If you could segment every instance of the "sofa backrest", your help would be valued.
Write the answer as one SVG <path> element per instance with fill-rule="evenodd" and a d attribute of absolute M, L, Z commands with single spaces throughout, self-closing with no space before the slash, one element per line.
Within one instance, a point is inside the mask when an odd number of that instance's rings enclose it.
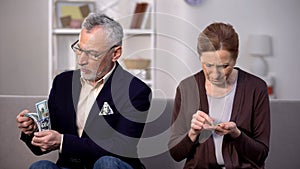
<path fill-rule="evenodd" d="M 275 100 L 271 100 L 270 104 L 271 108 L 271 132 L 270 151 L 266 163 L 266 168 L 276 169 L 287 168 L 300 168 L 300 160 L 298 160 L 298 154 L 300 151 L 300 137 L 299 133 L 300 125 L 299 121 L 300 117 L 300 101 Z M 2 139 L 0 146 L 0 160 L 1 168 L 5 169 L 18 168 L 27 168 L 32 162 L 43 159 L 47 159 L 55 162 L 57 158 L 57 151 L 39 157 L 32 154 L 23 142 L 19 140 L 20 134 L 19 130 L 16 125 L 16 117 L 19 112 L 24 109 L 35 110 L 34 105 L 37 102 L 47 98 L 42 96 L 43 97 L 30 96 L 26 97 L 22 96 L 0 96 L 0 119 L 2 120 L 0 124 L 0 136 Z M 173 99 L 153 99 L 148 118 L 148 123 L 146 124 L 142 138 L 138 146 L 139 154 L 142 158 L 143 163 L 146 165 L 147 169 L 167 168 L 174 169 L 182 168 L 184 161 L 178 163 L 172 159 L 167 150 L 167 144 L 170 133 L 170 128 L 173 105 Z"/>
<path fill-rule="evenodd" d="M 300 137 L 299 133 L 300 125 L 300 100 L 271 100 L 270 104 L 271 114 L 271 134 L 269 155 L 266 162 L 266 169 L 280 169 L 284 168 L 293 169 L 300 168 L 300 162 L 299 158 L 300 148 Z"/>
<path fill-rule="evenodd" d="M 142 159 L 143 164 L 145 165 L 147 169 L 156 169 L 160 168 L 169 169 L 178 169 L 183 168 L 184 161 L 180 162 L 173 160 L 168 151 L 168 142 L 170 135 L 170 131 L 172 114 L 173 104 L 173 99 L 165 99 L 153 98 L 152 101 L 147 120 L 142 137 L 138 145 L 139 155 Z"/>

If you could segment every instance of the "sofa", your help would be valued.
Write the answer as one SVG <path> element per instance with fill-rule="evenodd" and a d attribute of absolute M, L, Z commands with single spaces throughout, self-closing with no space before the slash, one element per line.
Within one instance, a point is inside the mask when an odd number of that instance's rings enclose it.
<path fill-rule="evenodd" d="M 291 169 L 300 167 L 300 160 L 297 159 L 300 151 L 300 147 L 298 143 L 300 142 L 300 137 L 298 133 L 300 128 L 299 120 L 300 118 L 300 101 L 284 100 L 270 100 L 271 112 L 271 135 L 270 150 L 268 158 L 266 162 L 266 168 L 275 169 L 287 168 Z M 0 124 L 0 134 L 3 142 L 0 145 L 0 164 L 2 169 L 17 169 L 28 168 L 31 163 L 38 160 L 45 159 L 53 161 L 57 160 L 57 150 L 48 154 L 40 156 L 33 155 L 23 142 L 19 140 L 20 132 L 16 125 L 15 118 L 20 111 L 25 108 L 30 110 L 34 110 L 34 104 L 37 102 L 46 98 L 42 96 L 0 96 L 0 104 L 1 110 L 0 114 L 2 122 Z M 153 98 L 150 111 L 141 141 L 138 146 L 139 154 L 147 169 L 156 169 L 160 168 L 169 169 L 177 169 L 182 168 L 184 161 L 178 162 L 174 161 L 170 156 L 168 152 L 167 144 L 170 132 L 171 116 L 173 105 L 173 99 L 165 99 Z"/>

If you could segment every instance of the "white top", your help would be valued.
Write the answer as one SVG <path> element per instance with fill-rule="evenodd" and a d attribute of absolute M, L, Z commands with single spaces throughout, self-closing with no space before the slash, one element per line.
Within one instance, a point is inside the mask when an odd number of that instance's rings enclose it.
<path fill-rule="evenodd" d="M 234 97 L 236 89 L 237 80 L 236 80 L 232 88 L 226 95 L 219 97 L 215 97 L 207 95 L 208 102 L 209 106 L 209 114 L 214 120 L 214 124 L 216 125 L 223 122 L 229 122 L 230 120 L 232 109 Z M 215 148 L 215 153 L 217 161 L 219 165 L 223 165 L 224 161 L 222 153 L 222 148 L 223 136 L 217 135 L 214 131 L 213 133 L 213 137 Z"/>

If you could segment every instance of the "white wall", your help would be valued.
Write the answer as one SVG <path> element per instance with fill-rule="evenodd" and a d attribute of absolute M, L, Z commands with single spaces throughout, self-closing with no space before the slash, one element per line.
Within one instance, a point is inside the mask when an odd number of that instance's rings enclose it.
<path fill-rule="evenodd" d="M 174 97 L 176 87 L 179 81 L 197 71 L 200 70 L 199 58 L 196 54 L 196 42 L 199 32 L 212 22 L 218 21 L 230 23 L 234 26 L 240 37 L 240 53 L 237 65 L 243 69 L 251 72 L 251 67 L 252 57 L 248 54 L 246 46 L 249 34 L 265 34 L 270 35 L 273 39 L 273 56 L 266 58 L 269 66 L 270 73 L 275 76 L 275 93 L 277 98 L 282 99 L 300 99 L 300 91 L 297 86 L 300 86 L 300 79 L 298 73 L 300 70 L 300 60 L 297 49 L 300 49 L 300 43 L 298 42 L 300 38 L 300 18 L 300 0 L 275 1 L 271 0 L 253 0 L 249 1 L 233 0 L 204 0 L 200 6 L 193 7 L 188 5 L 182 0 L 172 0 L 171 4 L 169 0 L 157 0 L 157 10 L 159 13 L 157 16 L 157 30 L 160 35 L 158 35 L 158 49 L 156 63 L 158 67 L 163 71 L 157 71 L 157 88 L 163 91 L 167 97 Z"/>
<path fill-rule="evenodd" d="M 300 9 L 300 0 L 275 1 L 271 0 L 253 0 L 249 1 L 241 0 L 204 0 L 200 6 L 193 7 L 188 5 L 182 0 L 156 0 L 157 4 L 157 29 L 158 33 L 157 40 L 157 51 L 156 66 L 157 82 L 156 86 L 160 91 L 157 96 L 172 98 L 174 97 L 176 87 L 182 79 L 201 69 L 196 51 L 196 42 L 199 32 L 212 22 L 219 21 L 231 23 L 239 34 L 240 38 L 240 54 L 237 66 L 249 71 L 252 60 L 252 58 L 247 52 L 246 45 L 249 34 L 267 34 L 273 37 L 273 56 L 267 58 L 269 65 L 270 71 L 275 77 L 276 82 L 275 87 L 275 93 L 278 99 L 300 99 L 300 91 L 298 87 L 300 83 L 298 72 L 300 72 L 300 58 L 297 54 L 297 49 L 300 49 L 300 43 L 298 43 L 300 36 Z M 41 1 L 29 0 L 25 1 L 17 0 L 1 0 L 0 5 L 0 19 L 1 23 L 0 40 L 0 95 L 10 94 L 23 95 L 46 95 L 48 91 L 47 75 L 48 33 L 48 10 L 47 5 L 48 1 Z"/>
<path fill-rule="evenodd" d="M 26 0 L 27 1 L 17 0 L 1 0 L 0 5 L 0 51 L 0 95 L 46 95 L 48 92 L 48 18 L 48 1 Z"/>

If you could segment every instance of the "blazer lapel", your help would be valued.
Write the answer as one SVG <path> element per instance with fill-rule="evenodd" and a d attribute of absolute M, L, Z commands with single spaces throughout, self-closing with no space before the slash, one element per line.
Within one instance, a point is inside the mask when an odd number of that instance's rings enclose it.
<path fill-rule="evenodd" d="M 96 99 L 96 100 L 93 105 L 90 112 L 89 113 L 85 127 L 89 126 L 91 122 L 92 122 L 95 117 L 96 119 L 105 101 L 106 102 L 110 102 L 111 98 L 110 88 L 108 84 L 106 82 Z"/>
<path fill-rule="evenodd" d="M 82 86 L 80 80 L 80 70 L 75 70 L 73 74 L 72 81 L 72 97 L 73 101 L 72 99 L 73 103 L 75 112 L 77 112 L 77 107 L 79 99 L 80 93 Z"/>
<path fill-rule="evenodd" d="M 113 91 L 117 93 L 122 85 L 122 83 L 121 85 L 123 75 L 122 74 L 124 70 L 119 66 L 118 62 L 116 66 L 116 67 L 109 78 L 108 79 L 105 83 L 99 94 L 96 99 L 92 107 L 88 117 L 87 120 L 85 127 L 89 126 L 92 123 L 93 119 L 98 117 L 99 115 L 99 113 L 105 101 L 106 102 L 112 103 L 114 101 L 111 101 L 113 93 L 112 92 L 112 80 L 114 85 L 115 86 L 116 86 L 117 83 L 117 87 L 115 87 L 113 87 Z"/>

